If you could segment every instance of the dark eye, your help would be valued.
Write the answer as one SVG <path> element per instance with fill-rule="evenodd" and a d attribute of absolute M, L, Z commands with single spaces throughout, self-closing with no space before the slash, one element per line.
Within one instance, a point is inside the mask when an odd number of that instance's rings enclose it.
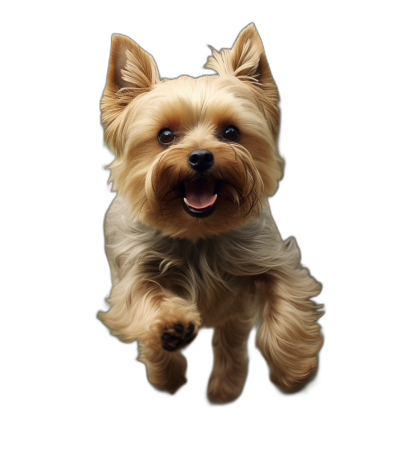
<path fill-rule="evenodd" d="M 233 125 L 229 125 L 224 131 L 222 135 L 225 139 L 235 142 L 239 140 L 240 134 L 239 130 L 234 126 Z"/>
<path fill-rule="evenodd" d="M 163 128 L 158 135 L 158 139 L 160 143 L 164 144 L 168 144 L 172 143 L 175 138 L 175 136 L 173 132 L 169 129 L 167 128 Z"/>

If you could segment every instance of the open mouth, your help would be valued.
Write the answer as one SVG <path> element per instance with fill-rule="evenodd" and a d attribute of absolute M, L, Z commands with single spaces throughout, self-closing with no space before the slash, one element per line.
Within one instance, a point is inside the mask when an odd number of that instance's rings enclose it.
<path fill-rule="evenodd" d="M 214 180 L 208 180 L 204 178 L 193 180 L 186 180 L 180 184 L 180 190 L 183 200 L 183 207 L 186 212 L 193 217 L 202 218 L 208 217 L 214 212 L 219 188 L 219 183 Z"/>

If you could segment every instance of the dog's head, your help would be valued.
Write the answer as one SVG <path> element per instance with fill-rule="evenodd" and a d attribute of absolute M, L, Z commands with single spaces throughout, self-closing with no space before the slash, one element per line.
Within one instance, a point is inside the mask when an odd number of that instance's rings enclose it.
<path fill-rule="evenodd" d="M 263 202 L 276 191 L 278 182 L 282 175 L 283 162 L 277 152 L 276 141 L 279 124 L 278 92 L 270 71 L 260 38 L 252 23 L 242 31 L 231 49 L 214 50 L 205 67 L 215 70 L 217 74 L 194 78 L 181 76 L 174 80 L 160 79 L 156 65 L 152 57 L 126 36 L 113 35 L 108 75 L 101 106 L 106 141 L 116 154 L 116 160 L 110 165 L 113 188 L 128 201 L 135 216 L 144 223 L 156 228 L 171 236 L 195 240 L 212 236 L 240 227 L 258 214 Z"/>

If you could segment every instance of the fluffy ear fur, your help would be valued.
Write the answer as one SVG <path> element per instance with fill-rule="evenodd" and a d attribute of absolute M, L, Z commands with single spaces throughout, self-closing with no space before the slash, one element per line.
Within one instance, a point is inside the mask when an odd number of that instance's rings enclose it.
<path fill-rule="evenodd" d="M 252 23 L 241 31 L 237 39 L 231 49 L 222 49 L 219 52 L 211 48 L 213 55 L 208 58 L 205 68 L 213 69 L 220 75 L 233 75 L 248 86 L 250 86 L 257 95 L 263 106 L 266 117 L 270 125 L 272 132 L 276 136 L 279 126 L 279 110 L 277 104 L 279 100 L 279 94 L 271 73 L 260 37 L 253 23 Z"/>
<path fill-rule="evenodd" d="M 154 85 L 160 81 L 158 70 L 155 62 L 152 56 L 147 53 L 128 37 L 122 35 L 114 34 L 112 38 L 111 52 L 106 85 L 101 102 L 102 120 L 105 130 L 105 137 L 107 142 L 115 147 L 115 138 L 121 119 L 124 110 L 129 103 L 138 95 L 149 90 Z"/>

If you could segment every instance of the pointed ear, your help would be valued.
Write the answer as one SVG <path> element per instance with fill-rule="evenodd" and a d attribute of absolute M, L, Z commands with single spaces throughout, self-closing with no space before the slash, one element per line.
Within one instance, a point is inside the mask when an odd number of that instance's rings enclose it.
<path fill-rule="evenodd" d="M 159 76 L 156 64 L 152 56 L 147 53 L 128 37 L 117 34 L 113 34 L 112 39 L 111 51 L 106 89 L 110 88 L 114 91 L 124 88 L 130 87 L 143 89 L 148 88 L 159 81 Z"/>
<path fill-rule="evenodd" d="M 279 94 L 270 70 L 260 37 L 253 22 L 241 31 L 237 39 L 231 49 L 222 49 L 218 52 L 211 47 L 213 55 L 209 57 L 205 67 L 214 70 L 220 75 L 232 75 L 248 85 L 256 92 L 260 99 L 265 110 L 268 114 L 272 130 L 276 135 L 279 124 L 279 111 L 277 105 L 279 101 Z"/>
<path fill-rule="evenodd" d="M 155 62 L 152 56 L 147 53 L 128 37 L 114 33 L 112 37 L 111 52 L 106 85 L 101 102 L 102 118 L 102 122 L 105 128 L 106 138 L 110 137 L 111 127 L 124 109 L 135 97 L 144 92 L 148 91 L 154 85 L 160 81 L 158 70 Z"/>
<path fill-rule="evenodd" d="M 213 56 L 209 57 L 205 67 L 215 70 L 219 75 L 233 75 L 244 81 L 250 81 L 263 84 L 273 81 L 262 43 L 253 22 L 241 31 L 237 39 L 231 49 L 223 49 L 218 52 L 212 48 Z"/>

